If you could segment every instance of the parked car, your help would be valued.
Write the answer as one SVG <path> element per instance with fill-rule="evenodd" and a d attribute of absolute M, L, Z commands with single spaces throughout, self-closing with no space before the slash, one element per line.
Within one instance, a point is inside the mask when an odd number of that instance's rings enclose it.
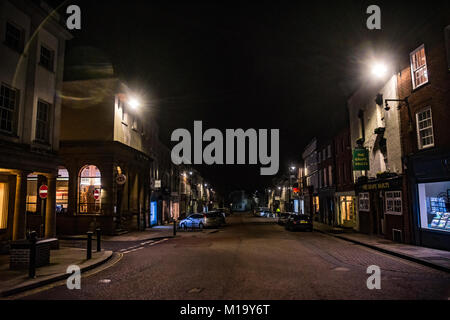
<path fill-rule="evenodd" d="M 201 229 L 211 227 L 211 228 L 220 226 L 221 222 L 221 217 L 220 219 L 219 214 L 209 213 L 196 213 L 190 215 L 184 219 L 179 222 L 179 228 L 184 229 L 192 228 L 196 228 Z"/>
<path fill-rule="evenodd" d="M 217 210 L 213 210 L 215 211 L 209 211 L 209 212 L 205 214 L 212 219 L 215 219 L 219 226 L 225 225 L 226 223 L 226 216 L 224 212 Z"/>
<path fill-rule="evenodd" d="M 284 212 L 283 213 L 279 213 L 279 215 L 278 222 L 276 222 L 280 225 L 285 225 L 287 221 L 291 214 L 292 213 L 288 213 Z"/>
<path fill-rule="evenodd" d="M 225 213 L 225 215 L 226 217 L 231 215 L 230 209 L 228 208 L 219 208 L 215 210 Z"/>
<path fill-rule="evenodd" d="M 301 214 L 300 215 L 294 214 L 295 215 L 290 215 L 285 224 L 285 229 L 291 231 L 304 230 L 309 231 L 313 231 L 313 226 L 312 222 L 311 217 L 307 215 Z"/>

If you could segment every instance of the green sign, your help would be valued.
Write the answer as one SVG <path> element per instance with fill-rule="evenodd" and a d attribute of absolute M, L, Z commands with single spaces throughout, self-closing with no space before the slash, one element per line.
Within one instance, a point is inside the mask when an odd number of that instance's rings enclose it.
<path fill-rule="evenodd" d="M 353 171 L 359 171 L 370 170 L 369 163 L 369 157 L 368 150 L 365 148 L 357 148 L 353 150 Z"/>

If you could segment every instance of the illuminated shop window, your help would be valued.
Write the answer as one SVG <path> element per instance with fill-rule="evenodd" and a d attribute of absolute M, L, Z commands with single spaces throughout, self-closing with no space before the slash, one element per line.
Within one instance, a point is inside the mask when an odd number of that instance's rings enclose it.
<path fill-rule="evenodd" d="M 8 207 L 8 193 L 9 195 L 8 188 L 8 184 L 6 183 L 0 183 L 0 229 L 6 229 L 7 227 Z"/>
<path fill-rule="evenodd" d="M 319 204 L 319 198 L 318 196 L 314 196 L 313 199 L 313 205 L 314 211 L 315 213 L 319 213 L 320 209 Z"/>
<path fill-rule="evenodd" d="M 101 195 L 96 201 L 95 196 L 96 191 L 101 193 L 101 174 L 99 170 L 96 166 L 91 165 L 87 165 L 81 169 L 79 176 L 79 212 L 82 213 L 96 214 L 101 212 Z"/>
<path fill-rule="evenodd" d="M 422 229 L 426 229 L 450 232 L 450 181 L 446 181 L 443 182 L 419 184 L 418 183 L 420 216 L 420 225 Z"/>
<path fill-rule="evenodd" d="M 359 211 L 369 212 L 370 210 L 370 200 L 369 193 L 360 193 L 359 196 Z"/>
<path fill-rule="evenodd" d="M 62 213 L 66 211 L 68 207 L 68 197 L 69 179 L 69 175 L 68 170 L 62 167 L 61 166 L 58 170 L 58 175 L 56 183 L 56 212 L 58 213 Z"/>
<path fill-rule="evenodd" d="M 38 189 L 38 176 L 34 174 L 31 174 L 27 176 L 27 190 L 26 207 L 26 211 L 29 213 L 36 213 L 37 211 Z"/>
<path fill-rule="evenodd" d="M 352 196 L 341 196 L 340 199 L 340 205 L 341 219 L 340 224 L 344 224 L 345 221 L 353 221 L 355 216 L 355 198 Z"/>

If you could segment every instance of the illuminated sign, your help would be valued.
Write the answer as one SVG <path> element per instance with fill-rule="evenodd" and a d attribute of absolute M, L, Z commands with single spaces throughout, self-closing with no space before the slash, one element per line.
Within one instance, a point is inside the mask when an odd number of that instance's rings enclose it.
<path fill-rule="evenodd" d="M 369 154 L 367 149 L 365 148 L 357 148 L 353 150 L 353 171 L 361 171 L 370 170 L 369 161 Z"/>

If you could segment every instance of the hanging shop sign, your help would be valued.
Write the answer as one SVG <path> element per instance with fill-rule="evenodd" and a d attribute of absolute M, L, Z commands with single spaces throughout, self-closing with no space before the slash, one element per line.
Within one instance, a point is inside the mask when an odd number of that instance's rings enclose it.
<path fill-rule="evenodd" d="M 369 161 L 369 154 L 367 149 L 365 148 L 357 148 L 353 150 L 353 171 L 361 171 L 370 170 Z"/>

